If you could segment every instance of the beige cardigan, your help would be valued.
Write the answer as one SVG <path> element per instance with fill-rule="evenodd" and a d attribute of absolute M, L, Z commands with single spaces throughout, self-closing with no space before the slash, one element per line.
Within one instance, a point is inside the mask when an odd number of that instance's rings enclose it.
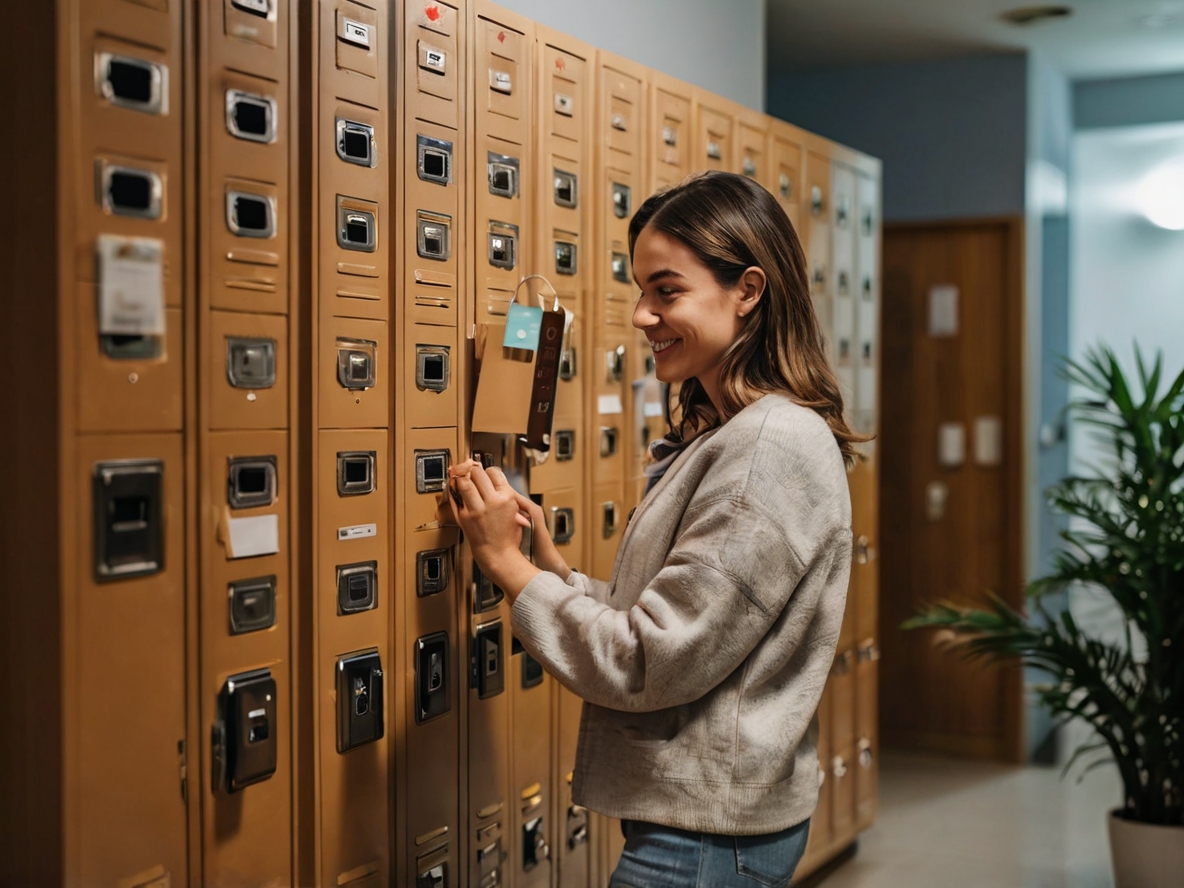
<path fill-rule="evenodd" d="M 574 572 L 566 582 L 545 571 L 525 586 L 511 610 L 514 633 L 551 674 L 585 700 L 573 787 L 574 801 L 610 817 L 654 822 L 688 830 L 737 835 L 767 834 L 798 824 L 814 812 L 819 791 L 815 714 L 832 661 L 844 610 L 851 555 L 850 505 L 846 474 L 836 441 L 822 417 L 780 395 L 769 395 L 746 408 L 721 427 L 691 443 L 639 506 L 624 534 L 609 584 Z"/>

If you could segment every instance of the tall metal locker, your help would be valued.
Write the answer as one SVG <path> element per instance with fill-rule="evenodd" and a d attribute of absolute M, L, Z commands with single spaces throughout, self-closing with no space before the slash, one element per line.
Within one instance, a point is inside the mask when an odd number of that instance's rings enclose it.
<path fill-rule="evenodd" d="M 10 728 L 0 746 L 5 763 L 0 781 L 0 882 L 8 884 L 189 882 L 189 816 L 185 767 L 195 736 L 186 703 L 188 590 L 185 432 L 188 422 L 184 369 L 192 353 L 192 295 L 186 253 L 190 194 L 182 147 L 185 122 L 183 29 L 187 6 L 180 3 L 149 9 L 122 0 L 91 3 L 63 2 L 4 7 L 5 88 L 0 103 L 12 135 L 5 139 L 6 184 L 5 286 L 0 333 L 11 374 L 2 396 L 5 424 L 0 446 L 11 470 L 2 507 L 0 575 L 5 615 L 0 632 L 4 682 L 0 711 Z"/>

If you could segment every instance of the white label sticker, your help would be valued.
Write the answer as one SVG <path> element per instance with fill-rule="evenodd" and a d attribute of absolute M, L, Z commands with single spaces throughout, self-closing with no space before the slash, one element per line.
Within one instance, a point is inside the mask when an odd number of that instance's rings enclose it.
<path fill-rule="evenodd" d="M 367 49 L 371 48 L 370 31 L 369 26 L 346 18 L 343 22 L 342 34 L 342 38 L 349 42 Z"/>
<path fill-rule="evenodd" d="M 665 415 L 663 405 L 659 402 L 654 402 L 646 401 L 643 408 L 644 416 L 648 418 L 659 418 Z"/>
<path fill-rule="evenodd" d="M 278 515 L 271 515 L 229 519 L 229 557 L 234 559 L 279 553 Z"/>
<path fill-rule="evenodd" d="M 1000 416 L 978 416 L 974 423 L 975 446 L 975 461 L 978 466 L 997 466 L 1002 464 L 1002 422 Z"/>
<path fill-rule="evenodd" d="M 446 66 L 446 55 L 443 51 L 432 49 L 426 49 L 424 57 L 424 64 L 429 67 L 444 73 Z"/>
<path fill-rule="evenodd" d="M 248 711 L 248 718 L 255 718 L 264 717 L 266 714 L 266 709 L 262 708 Z"/>
<path fill-rule="evenodd" d="M 959 291 L 956 285 L 937 285 L 930 288 L 929 293 L 929 334 L 934 337 L 949 337 L 957 335 L 959 327 L 959 315 L 958 311 Z"/>
<path fill-rule="evenodd" d="M 620 396 L 615 393 L 610 395 L 600 395 L 598 398 L 598 411 L 600 415 L 613 415 L 623 413 L 623 405 Z"/>
<path fill-rule="evenodd" d="M 938 460 L 940 465 L 949 468 L 957 468 L 963 464 L 965 457 L 965 430 L 963 424 L 959 422 L 946 422 L 939 425 Z"/>
<path fill-rule="evenodd" d="M 339 541 L 371 537 L 375 537 L 377 532 L 376 523 L 366 524 L 338 528 L 337 535 Z"/>
<path fill-rule="evenodd" d="M 99 333 L 103 335 L 163 335 L 165 331 L 163 277 L 163 241 L 156 239 L 99 235 L 97 248 L 99 269 Z"/>

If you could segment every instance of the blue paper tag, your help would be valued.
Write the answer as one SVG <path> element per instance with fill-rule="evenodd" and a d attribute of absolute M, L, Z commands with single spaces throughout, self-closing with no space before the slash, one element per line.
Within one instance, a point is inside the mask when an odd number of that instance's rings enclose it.
<path fill-rule="evenodd" d="M 513 301 L 509 308 L 505 335 L 503 343 L 505 347 L 524 349 L 532 351 L 537 350 L 539 342 L 543 312 L 542 308 L 525 306 Z"/>

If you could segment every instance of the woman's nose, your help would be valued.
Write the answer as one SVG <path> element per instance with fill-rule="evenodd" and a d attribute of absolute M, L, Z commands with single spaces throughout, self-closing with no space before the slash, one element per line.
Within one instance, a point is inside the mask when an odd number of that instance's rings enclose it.
<path fill-rule="evenodd" d="M 652 311 L 650 302 L 644 293 L 639 298 L 635 306 L 632 319 L 633 326 L 639 329 L 645 329 L 653 326 L 658 323 L 659 317 Z"/>

